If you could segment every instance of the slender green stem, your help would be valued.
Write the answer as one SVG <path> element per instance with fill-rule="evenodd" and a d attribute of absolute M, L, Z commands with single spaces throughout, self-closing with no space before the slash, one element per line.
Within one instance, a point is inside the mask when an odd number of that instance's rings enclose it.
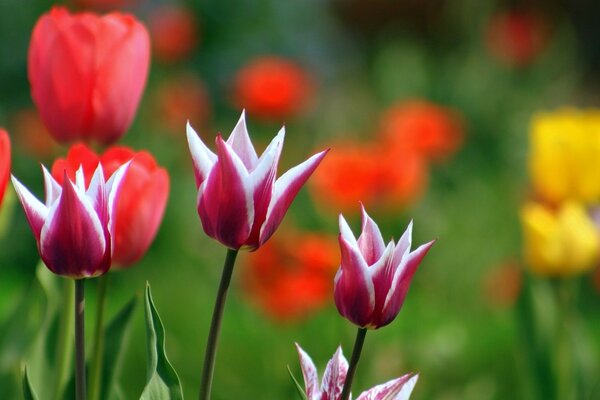
<path fill-rule="evenodd" d="M 557 316 L 556 316 L 553 349 L 555 376 L 557 399 L 563 399 L 578 398 L 577 393 L 577 386 L 575 383 L 575 378 L 576 374 L 575 370 L 574 351 L 570 338 L 570 329 L 572 325 L 573 303 L 573 283 L 564 279 L 552 281 L 555 296 Z"/>
<path fill-rule="evenodd" d="M 202 373 L 199 400 L 210 400 L 212 382 L 213 378 L 217 345 L 224 308 L 234 266 L 238 250 L 228 249 L 219 286 L 214 308 L 212 318 L 209 334 L 205 351 L 205 355 Z"/>
<path fill-rule="evenodd" d="M 57 358 L 56 359 L 56 370 L 53 385 L 51 399 L 58 400 L 63 399 L 62 391 L 68 378 L 72 360 L 72 353 L 73 347 L 72 343 L 73 333 L 73 321 L 72 310 L 74 306 L 74 300 L 73 296 L 74 284 L 73 280 L 69 279 L 63 279 L 63 290 L 61 302 L 59 306 L 60 308 L 59 326 L 57 334 L 56 349 Z"/>
<path fill-rule="evenodd" d="M 356 369 L 359 361 L 364 342 L 366 337 L 367 329 L 359 327 L 357 333 L 352 354 L 348 370 L 340 399 L 341 400 L 348 400 L 351 392 L 351 388 Z"/>
<path fill-rule="evenodd" d="M 97 290 L 96 316 L 93 343 L 93 350 L 91 362 L 90 378 L 88 392 L 88 396 L 90 400 L 97 400 L 100 395 L 102 372 L 102 366 L 104 346 L 104 315 L 105 303 L 109 274 L 104 274 L 99 279 Z"/>
<path fill-rule="evenodd" d="M 75 340 L 76 364 L 75 376 L 76 380 L 76 400 L 86 400 L 85 364 L 85 349 L 84 326 L 84 310 L 85 306 L 84 295 L 84 279 L 77 279 L 75 282 Z"/>

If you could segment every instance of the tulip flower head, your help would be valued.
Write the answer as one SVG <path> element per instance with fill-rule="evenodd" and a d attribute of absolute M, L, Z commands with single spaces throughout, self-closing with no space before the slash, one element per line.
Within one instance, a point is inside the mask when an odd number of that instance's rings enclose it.
<path fill-rule="evenodd" d="M 317 370 L 310 356 L 296 343 L 297 350 L 299 357 L 305 385 L 305 392 L 307 400 L 339 400 L 345 382 L 348 369 L 348 363 L 343 354 L 340 346 L 327 365 L 320 387 L 318 381 Z M 374 387 L 360 394 L 356 400 L 408 400 L 418 379 L 418 375 L 414 375 L 410 373 Z"/>
<path fill-rule="evenodd" d="M 101 275 L 108 271 L 111 265 L 114 242 L 114 212 L 119 194 L 119 190 L 127 165 L 122 166 L 106 181 L 100 164 L 96 169 L 89 185 L 86 186 L 82 168 L 78 169 L 75 181 L 71 181 L 64 171 L 64 179 L 61 186 L 44 167 L 43 169 L 46 196 L 44 204 L 35 198 L 28 189 L 13 176 L 12 181 L 24 209 L 28 222 L 37 241 L 39 253 L 46 266 L 54 273 L 76 279 Z"/>
<path fill-rule="evenodd" d="M 410 250 L 412 238 L 412 221 L 396 245 L 392 239 L 386 247 L 378 227 L 362 207 L 362 232 L 357 241 L 344 217 L 340 214 L 339 221 L 340 228 L 339 241 L 341 252 L 341 266 L 334 280 L 334 297 L 337 308 L 341 315 L 360 327 L 374 329 L 387 325 L 396 317 L 402 306 L 414 274 L 424 257 L 432 246 L 434 240 L 422 245 L 412 252 Z"/>
<path fill-rule="evenodd" d="M 28 74 L 33 100 L 40 112 L 41 117 L 54 139 L 62 143 L 77 140 L 96 141 L 106 145 L 119 139 L 131 124 L 144 88 L 149 66 L 150 42 L 146 28 L 132 16 L 115 12 L 101 16 L 88 12 L 71 14 L 64 7 L 54 7 L 51 11 L 41 16 L 34 27 L 28 52 Z"/>
<path fill-rule="evenodd" d="M 322 151 L 289 170 L 278 179 L 276 177 L 278 163 L 284 139 L 285 131 L 283 127 L 259 158 L 251 142 L 247 130 L 243 112 L 228 140 L 224 141 L 219 134 L 216 139 L 217 154 L 213 153 L 201 140 L 191 126 L 187 124 L 187 137 L 193 162 L 198 190 L 197 208 L 205 233 L 233 250 L 243 249 L 255 250 L 267 241 L 278 227 L 291 203 L 303 185 L 322 160 L 327 151 Z"/>
<path fill-rule="evenodd" d="M 4 195 L 10 173 L 11 157 L 10 139 L 8 133 L 4 129 L 0 128 L 0 205 L 1 207 Z"/>

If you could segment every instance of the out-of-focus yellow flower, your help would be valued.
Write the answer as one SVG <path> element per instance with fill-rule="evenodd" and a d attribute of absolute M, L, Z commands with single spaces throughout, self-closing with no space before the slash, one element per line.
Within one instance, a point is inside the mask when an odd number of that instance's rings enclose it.
<path fill-rule="evenodd" d="M 585 272 L 595 266 L 600 254 L 600 235 L 596 226 L 588 215 L 583 205 L 573 202 L 567 202 L 555 211 L 537 203 L 531 202 L 524 205 L 521 211 L 521 219 L 523 228 L 525 260 L 533 272 L 538 275 L 558 277 L 570 276 Z"/>
<path fill-rule="evenodd" d="M 566 200 L 575 200 L 587 203 L 600 201 L 600 110 L 587 110 L 563 109 L 552 113 L 539 113 L 532 119 L 530 134 L 531 147 L 529 162 L 529 168 L 532 181 L 536 193 L 547 201 L 555 204 Z"/>

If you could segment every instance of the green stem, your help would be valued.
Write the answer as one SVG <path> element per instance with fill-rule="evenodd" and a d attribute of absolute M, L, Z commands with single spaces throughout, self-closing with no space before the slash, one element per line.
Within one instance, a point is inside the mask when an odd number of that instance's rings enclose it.
<path fill-rule="evenodd" d="M 227 295 L 238 250 L 228 249 L 219 286 L 214 308 L 212 318 L 209 334 L 205 351 L 205 355 L 202 373 L 199 400 L 210 400 L 212 383 L 214 372 L 215 360 L 217 345 L 223 313 Z"/>
<path fill-rule="evenodd" d="M 554 341 L 554 346 L 553 350 L 554 356 L 555 380 L 557 385 L 557 399 L 568 399 L 577 398 L 575 380 L 574 350 L 570 340 L 570 333 L 569 329 L 572 323 L 573 303 L 573 293 L 572 286 L 573 282 L 563 279 L 552 282 L 556 304 L 557 316 L 555 324 Z"/>
<path fill-rule="evenodd" d="M 72 294 L 74 289 L 74 282 L 70 279 L 63 279 L 63 289 L 60 313 L 59 326 L 57 334 L 56 348 L 57 352 L 56 367 L 56 374 L 54 379 L 51 398 L 55 400 L 59 400 L 63 398 L 62 391 L 67 380 L 71 365 L 71 360 L 73 347 L 72 344 L 73 325 L 72 310 L 74 306 L 74 299 Z"/>
<path fill-rule="evenodd" d="M 75 341 L 76 363 L 75 377 L 76 379 L 76 400 L 86 400 L 85 366 L 85 349 L 84 326 L 84 310 L 85 306 L 84 295 L 84 279 L 77 279 L 75 282 Z"/>
<path fill-rule="evenodd" d="M 341 400 L 348 400 L 351 392 L 351 388 L 356 369 L 359 361 L 364 342 L 366 337 L 367 329 L 359 327 L 357 333 L 352 354 L 348 370 L 340 399 Z"/>
<path fill-rule="evenodd" d="M 105 303 L 109 274 L 104 274 L 99 279 L 97 290 L 96 317 L 93 342 L 93 350 L 91 362 L 90 378 L 88 392 L 88 396 L 90 400 L 97 400 L 100 394 L 102 374 L 102 366 L 104 346 L 104 336 L 103 332 Z"/>

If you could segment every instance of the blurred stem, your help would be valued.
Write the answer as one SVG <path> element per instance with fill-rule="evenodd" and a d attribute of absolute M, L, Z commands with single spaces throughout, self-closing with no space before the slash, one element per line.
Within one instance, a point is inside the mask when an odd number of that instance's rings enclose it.
<path fill-rule="evenodd" d="M 238 250 L 228 249 L 225 261 L 216 299 L 208 338 L 205 350 L 205 355 L 202 373 L 199 400 L 210 400 L 212 382 L 214 373 L 215 359 L 222 318 L 227 295 Z"/>
<path fill-rule="evenodd" d="M 86 400 L 85 369 L 85 349 L 84 326 L 84 310 L 85 306 L 84 295 L 84 279 L 77 279 L 75 282 L 75 339 L 76 365 L 75 375 L 76 387 L 76 400 Z"/>
<path fill-rule="evenodd" d="M 59 325 L 57 336 L 56 349 L 57 353 L 56 366 L 56 373 L 54 381 L 54 385 L 51 398 L 55 400 L 59 400 L 63 398 L 62 394 L 62 390 L 67 379 L 70 370 L 72 353 L 72 341 L 73 325 L 72 310 L 74 306 L 74 299 L 72 294 L 74 289 L 74 283 L 72 279 L 63 279 L 63 291 L 60 306 L 61 307 Z"/>
<path fill-rule="evenodd" d="M 99 278 L 97 293 L 96 316 L 93 343 L 93 350 L 91 362 L 90 379 L 88 393 L 89 400 L 98 400 L 100 393 L 100 385 L 102 377 L 102 365 L 104 345 L 104 335 L 103 333 L 105 301 L 108 284 L 108 272 Z"/>
<path fill-rule="evenodd" d="M 576 393 L 574 356 L 570 338 L 570 328 L 573 322 L 573 312 L 574 298 L 573 282 L 565 279 L 558 279 L 551 282 L 556 304 L 557 315 L 554 334 L 553 353 L 557 398 L 566 400 L 578 398 Z"/>
<path fill-rule="evenodd" d="M 367 332 L 367 328 L 358 328 L 353 350 L 348 370 L 340 399 L 341 400 L 348 400 L 351 392 L 351 388 L 356 369 L 358 364 L 363 346 Z"/>

